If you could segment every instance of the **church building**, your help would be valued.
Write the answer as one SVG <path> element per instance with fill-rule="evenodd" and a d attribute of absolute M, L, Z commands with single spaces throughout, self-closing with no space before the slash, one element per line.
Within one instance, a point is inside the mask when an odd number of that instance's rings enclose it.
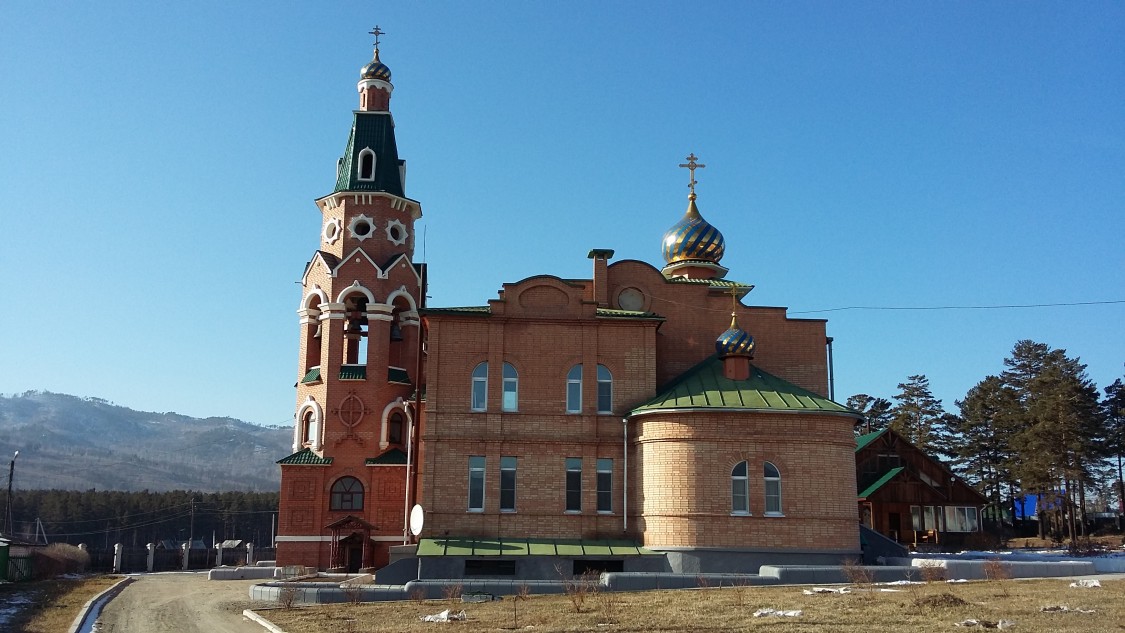
<path fill-rule="evenodd" d="M 829 350 L 824 319 L 789 319 L 784 308 L 747 305 L 751 284 L 730 279 L 721 263 L 726 246 L 723 236 L 699 211 L 696 170 L 704 167 L 693 154 L 687 157 L 688 197 L 682 218 L 670 211 L 659 264 L 615 259 L 611 244 L 589 244 L 590 278 L 569 280 L 546 274 L 504 284 L 498 296 L 472 307 L 426 307 L 425 265 L 414 261 L 414 223 L 421 215 L 421 203 L 407 196 L 405 162 L 399 157 L 390 107 L 391 72 L 380 59 L 377 39 L 374 59 L 360 70 L 359 99 L 332 193 L 315 201 L 321 213 L 319 245 L 304 271 L 298 316 L 300 339 L 293 454 L 283 458 L 277 564 L 353 570 L 384 567 L 394 545 L 418 545 L 417 554 L 503 562 L 488 569 L 502 574 L 530 556 L 599 556 L 604 569 L 635 569 L 630 555 L 660 560 L 656 568 L 681 572 L 755 571 L 763 563 L 834 563 L 859 554 L 853 431 L 858 414 L 829 399 Z M 416 538 L 407 527 L 413 505 L 424 507 L 424 527 Z"/>

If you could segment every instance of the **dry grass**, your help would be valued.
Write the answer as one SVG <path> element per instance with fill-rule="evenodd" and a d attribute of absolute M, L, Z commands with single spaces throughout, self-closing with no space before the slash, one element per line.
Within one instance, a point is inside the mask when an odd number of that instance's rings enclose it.
<path fill-rule="evenodd" d="M 1082 633 L 1125 630 L 1125 581 L 1103 581 L 1102 589 L 1069 589 L 1070 578 L 1011 582 L 1010 595 L 997 597 L 994 583 L 976 582 L 952 586 L 934 584 L 923 606 L 915 606 L 910 591 L 872 593 L 873 597 L 858 602 L 845 595 L 802 595 L 800 587 L 768 587 L 616 593 L 610 606 L 596 600 L 579 614 L 566 595 L 532 596 L 519 604 L 519 627 L 533 626 L 535 632 L 592 630 L 682 632 L 697 631 L 737 631 L 781 628 L 788 632 L 948 632 L 956 629 L 952 623 L 971 618 L 995 621 L 1002 619 L 1015 621 L 1020 630 Z M 289 633 L 334 633 L 344 629 L 346 618 L 356 617 L 356 633 L 435 631 L 443 626 L 420 622 L 418 617 L 450 608 L 445 601 L 365 603 L 356 609 L 335 605 L 258 612 Z M 513 630 L 513 606 L 503 601 L 457 606 L 466 610 L 469 621 L 448 625 L 460 631 L 488 631 Z M 762 607 L 804 610 L 801 618 L 752 618 L 751 613 Z M 1041 607 L 1055 605 L 1097 610 L 1093 614 L 1041 612 Z M 616 624 L 598 627 L 609 620 Z M 735 600 L 732 591 L 743 597 Z"/>
<path fill-rule="evenodd" d="M 60 631 L 66 632 L 84 604 L 96 595 L 121 580 L 121 576 L 94 576 L 80 579 L 68 580 L 60 579 L 27 583 L 0 585 L 0 603 L 4 602 L 7 595 L 11 593 L 31 592 L 35 603 L 10 621 L 12 633 L 56 633 Z"/>

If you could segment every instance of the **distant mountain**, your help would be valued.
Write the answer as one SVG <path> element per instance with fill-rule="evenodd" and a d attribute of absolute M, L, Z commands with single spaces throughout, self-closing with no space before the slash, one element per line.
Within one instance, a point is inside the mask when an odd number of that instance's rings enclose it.
<path fill-rule="evenodd" d="M 15 488 L 36 489 L 155 491 L 186 489 L 201 491 L 277 491 L 281 478 L 275 461 L 291 453 L 292 427 L 260 426 L 229 418 L 194 418 L 174 413 L 141 412 L 96 398 L 84 398 L 47 392 L 28 392 L 12 396 L 0 396 L 0 464 L 5 472 L 14 450 L 21 451 L 16 463 Z M 0 475 L 7 485 L 7 472 Z"/>

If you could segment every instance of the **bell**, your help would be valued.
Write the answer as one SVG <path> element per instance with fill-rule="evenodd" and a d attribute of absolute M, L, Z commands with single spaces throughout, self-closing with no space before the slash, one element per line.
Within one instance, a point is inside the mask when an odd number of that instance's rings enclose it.
<path fill-rule="evenodd" d="M 390 341 L 400 341 L 404 340 L 401 328 L 399 324 L 396 322 L 392 324 L 390 331 Z"/>

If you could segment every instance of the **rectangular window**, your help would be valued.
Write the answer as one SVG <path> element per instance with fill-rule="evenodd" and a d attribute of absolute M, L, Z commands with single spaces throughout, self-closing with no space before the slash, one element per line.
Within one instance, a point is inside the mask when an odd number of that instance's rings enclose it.
<path fill-rule="evenodd" d="M 483 512 L 484 508 L 485 462 L 485 457 L 481 456 L 471 456 L 469 460 L 468 512 Z"/>
<path fill-rule="evenodd" d="M 566 458 L 565 462 L 566 466 L 566 475 L 565 510 L 568 512 L 581 512 L 582 482 L 582 458 Z"/>
<path fill-rule="evenodd" d="M 516 487 L 516 479 L 517 457 L 501 457 L 500 464 L 500 510 L 503 512 L 515 512 L 516 508 L 515 503 L 516 495 L 515 491 Z"/>
<path fill-rule="evenodd" d="M 944 508 L 945 512 L 945 516 L 946 530 L 950 532 L 974 532 L 979 531 L 978 513 L 976 507 L 960 507 L 948 506 Z"/>
<path fill-rule="evenodd" d="M 517 404 L 518 400 L 517 395 L 517 383 L 515 380 L 505 379 L 503 382 L 502 405 L 502 410 L 508 412 L 513 412 L 518 410 Z"/>
<path fill-rule="evenodd" d="M 940 506 L 923 506 L 923 529 L 928 530 L 941 531 L 941 522 L 942 514 Z"/>
<path fill-rule="evenodd" d="M 474 377 L 472 381 L 472 400 L 471 407 L 473 411 L 486 411 L 486 405 L 487 379 Z"/>
<path fill-rule="evenodd" d="M 920 531 L 923 529 L 922 525 L 922 510 L 921 506 L 911 506 L 910 511 L 911 509 L 912 529 L 915 531 Z"/>
<path fill-rule="evenodd" d="M 597 511 L 600 513 L 610 513 L 613 511 L 612 502 L 612 484 L 613 460 L 606 458 L 598 458 L 597 463 Z"/>
<path fill-rule="evenodd" d="M 577 413 L 581 412 L 581 381 L 568 381 L 567 386 L 567 400 L 566 409 L 567 413 Z"/>
<path fill-rule="evenodd" d="M 765 513 L 769 515 L 778 515 L 782 514 L 781 501 L 781 482 L 779 478 L 773 478 L 767 477 L 764 482 L 765 486 Z"/>
<path fill-rule="evenodd" d="M 597 385 L 597 392 L 598 402 L 597 409 L 598 413 L 612 413 L 612 382 L 608 381 L 604 381 L 599 379 Z"/>

